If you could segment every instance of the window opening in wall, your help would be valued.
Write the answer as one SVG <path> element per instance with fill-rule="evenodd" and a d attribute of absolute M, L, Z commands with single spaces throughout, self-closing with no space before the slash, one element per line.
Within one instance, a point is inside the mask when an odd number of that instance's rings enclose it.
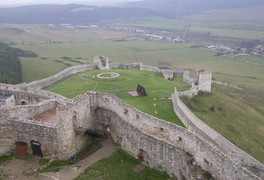
<path fill-rule="evenodd" d="M 21 105 L 27 105 L 27 101 L 23 100 L 21 100 Z"/>
<path fill-rule="evenodd" d="M 144 161 L 143 151 L 144 152 L 142 149 L 139 149 L 138 158 L 138 160 L 143 161 Z"/>

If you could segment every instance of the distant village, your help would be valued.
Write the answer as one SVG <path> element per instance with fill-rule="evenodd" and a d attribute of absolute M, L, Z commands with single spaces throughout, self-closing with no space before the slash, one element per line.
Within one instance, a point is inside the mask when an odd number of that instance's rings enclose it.
<path fill-rule="evenodd" d="M 264 46 L 262 45 L 257 45 L 253 47 L 247 48 L 241 48 L 229 47 L 221 45 L 209 45 L 205 47 L 208 49 L 212 49 L 217 51 L 216 56 L 247 56 L 251 56 L 251 55 L 264 57 Z"/>

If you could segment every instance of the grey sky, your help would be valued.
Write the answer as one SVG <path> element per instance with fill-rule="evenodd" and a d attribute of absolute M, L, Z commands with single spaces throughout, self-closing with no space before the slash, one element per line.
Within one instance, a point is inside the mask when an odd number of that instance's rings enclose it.
<path fill-rule="evenodd" d="M 97 5 L 95 4 L 101 5 L 105 4 L 106 5 L 112 4 L 125 2 L 132 1 L 139 1 L 137 0 L 0 0 L 0 5 L 13 5 L 30 4 L 52 4 L 61 4 L 76 3 L 85 2 L 85 4 L 90 4 Z"/>

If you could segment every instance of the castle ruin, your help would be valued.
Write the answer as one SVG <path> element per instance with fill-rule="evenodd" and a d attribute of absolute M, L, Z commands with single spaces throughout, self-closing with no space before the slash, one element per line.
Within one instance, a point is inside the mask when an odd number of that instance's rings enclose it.
<path fill-rule="evenodd" d="M 101 131 L 106 133 L 127 152 L 137 158 L 143 161 L 151 167 L 166 171 L 169 174 L 175 176 L 179 179 L 192 179 L 191 167 L 195 165 L 212 174 L 215 179 L 256 179 L 260 180 L 264 178 L 264 165 L 237 147 L 207 125 L 191 112 L 185 104 L 181 101 L 180 96 L 194 96 L 200 91 L 211 92 L 211 71 L 197 71 L 194 79 L 189 76 L 190 72 L 185 70 L 163 70 L 156 67 L 134 63 L 134 64 L 109 63 L 107 66 L 108 61 L 102 60 L 103 67 L 95 57 L 95 64 L 72 67 L 65 70 L 55 75 L 45 79 L 26 84 L 12 85 L 0 84 L 0 93 L 13 95 L 15 104 L 8 106 L 0 106 L 0 155 L 14 149 L 16 142 L 24 142 L 30 144 L 32 141 L 41 143 L 41 149 L 44 157 L 63 159 L 68 158 L 87 144 L 87 137 L 83 134 L 88 131 Z M 142 70 L 162 73 L 165 79 L 171 79 L 177 76 L 182 76 L 184 81 L 191 85 L 190 91 L 182 92 L 177 92 L 177 89 L 172 95 L 172 101 L 175 112 L 187 128 L 185 128 L 162 120 L 142 112 L 126 104 L 114 95 L 106 93 L 88 92 L 71 100 L 56 94 L 42 90 L 41 89 L 65 77 L 75 73 L 108 67 L 111 68 L 121 68 L 128 69 L 136 67 Z M 29 147 L 29 153 L 33 152 Z"/>

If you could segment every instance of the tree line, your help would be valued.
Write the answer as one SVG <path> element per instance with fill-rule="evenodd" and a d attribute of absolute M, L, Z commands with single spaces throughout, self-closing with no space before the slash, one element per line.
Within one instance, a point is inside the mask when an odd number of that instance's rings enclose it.
<path fill-rule="evenodd" d="M 17 84 L 22 82 L 22 68 L 21 63 L 19 57 L 35 57 L 39 56 L 37 54 L 30 51 L 26 51 L 16 48 L 11 47 L 6 44 L 2 43 L 0 43 L 0 83 L 13 84 Z"/>

